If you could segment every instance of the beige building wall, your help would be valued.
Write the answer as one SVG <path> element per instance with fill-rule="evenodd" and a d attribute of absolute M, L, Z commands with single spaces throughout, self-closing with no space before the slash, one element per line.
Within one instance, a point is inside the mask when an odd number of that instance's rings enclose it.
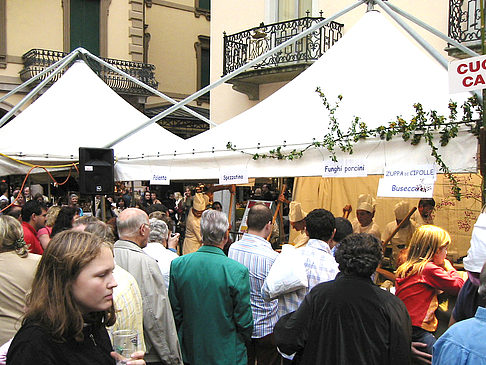
<path fill-rule="evenodd" d="M 217 81 L 223 74 L 223 32 L 229 35 L 258 26 L 265 18 L 265 0 L 250 0 L 246 1 L 230 0 L 213 0 L 211 4 L 211 70 L 211 82 Z M 211 91 L 211 102 L 210 115 L 212 121 L 219 124 L 242 112 L 258 103 L 254 101 L 249 101 L 246 95 L 232 90 L 231 84 L 224 83 Z"/>
<path fill-rule="evenodd" d="M 62 50 L 63 40 L 63 12 L 60 1 L 31 0 L 19 2 L 13 1 L 7 1 L 7 50 L 9 55 L 16 56 L 20 56 L 31 49 L 38 48 L 53 50 Z"/>
<path fill-rule="evenodd" d="M 258 26 L 262 22 L 269 24 L 276 21 L 274 14 L 276 0 L 254 0 L 243 2 L 236 0 L 213 0 L 212 5 L 211 34 L 211 82 L 218 80 L 223 73 L 223 30 L 229 35 Z M 221 123 L 237 115 L 253 106 L 283 86 L 286 82 L 282 83 L 260 85 L 260 101 L 250 101 L 246 95 L 233 90 L 230 84 L 222 85 L 213 90 L 211 96 L 211 120 L 217 123 Z M 390 2 L 446 34 L 448 29 L 449 0 L 390 0 Z M 329 17 L 357 2 L 353 0 L 313 0 L 312 16 L 317 17 L 322 9 L 324 17 Z M 338 22 L 344 24 L 343 32 L 346 33 L 361 17 L 367 10 L 366 5 L 362 5 L 336 20 Z M 448 59 L 450 59 L 445 51 L 446 42 L 431 34 L 412 23 L 405 21 Z M 395 24 L 397 24 L 382 11 L 381 12 Z M 380 9 L 377 5 L 374 9 Z"/>
<path fill-rule="evenodd" d="M 109 58 L 125 60 L 132 60 L 131 56 L 129 52 L 129 45 L 131 41 L 129 36 L 129 32 L 132 25 L 129 21 L 129 16 L 132 6 L 128 1 L 111 1 L 109 8 L 107 31 L 107 54 Z"/>
<path fill-rule="evenodd" d="M 196 12 L 196 0 L 175 0 L 171 1 L 159 0 L 100 0 L 101 8 L 105 9 L 106 31 L 106 57 L 116 59 L 143 62 L 144 38 L 143 23 L 147 25 L 145 31 L 150 34 L 148 50 L 145 61 L 156 66 L 155 76 L 159 84 L 159 90 L 177 100 L 181 100 L 197 91 L 198 64 L 196 54 L 195 43 L 199 41 L 198 36 L 210 36 L 210 17 Z M 4 90 L 10 90 L 21 83 L 19 73 L 23 68 L 22 55 L 33 48 L 62 51 L 66 44 L 65 33 L 65 19 L 63 5 L 69 4 L 69 0 L 38 0 L 20 1 L 0 0 L 5 2 L 7 58 L 6 68 L 0 68 L 0 95 L 4 95 Z M 22 93 L 6 100 L 0 107 L 8 109 L 22 98 Z M 165 103 L 160 97 L 150 97 L 147 103 L 155 105 Z M 208 108 L 210 104 L 194 102 L 190 104 Z"/>
<path fill-rule="evenodd" d="M 33 48 L 40 48 L 54 50 L 62 50 L 63 40 L 62 24 L 63 14 L 60 1 L 31 0 L 23 2 L 9 1 L 6 4 L 6 11 L 5 15 L 6 25 L 6 45 L 7 63 L 6 68 L 0 68 L 0 89 L 12 89 L 21 83 L 19 72 L 23 69 L 22 55 Z M 23 96 L 22 94 L 16 94 L 0 104 L 0 108 L 9 110 L 11 106 L 17 104 Z M 0 96 L 5 94 L 0 91 Z"/>
<path fill-rule="evenodd" d="M 197 61 L 195 45 L 199 35 L 210 37 L 210 22 L 203 16 L 195 17 L 194 1 L 184 0 L 171 2 L 165 1 L 153 1 L 151 7 L 146 9 L 146 22 L 149 26 L 146 30 L 150 35 L 148 58 L 148 63 L 156 65 L 156 78 L 159 82 L 159 91 L 175 99 L 182 99 L 197 91 Z M 149 103 L 161 103 L 161 98 L 150 98 Z"/>

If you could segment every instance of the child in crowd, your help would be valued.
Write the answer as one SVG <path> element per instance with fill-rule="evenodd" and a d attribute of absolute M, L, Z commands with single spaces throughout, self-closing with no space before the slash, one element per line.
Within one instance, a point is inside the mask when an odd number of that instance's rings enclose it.
<path fill-rule="evenodd" d="M 450 235 L 445 230 L 432 225 L 425 225 L 417 228 L 411 239 L 406 261 L 396 271 L 396 294 L 405 304 L 412 320 L 412 341 L 426 343 L 428 353 L 432 354 L 432 347 L 436 340 L 432 333 L 437 329 L 438 321 L 435 315 L 438 304 L 437 293 L 443 291 L 456 296 L 464 283 L 463 278 L 459 275 L 450 262 L 446 259 L 447 249 L 451 241 Z"/>

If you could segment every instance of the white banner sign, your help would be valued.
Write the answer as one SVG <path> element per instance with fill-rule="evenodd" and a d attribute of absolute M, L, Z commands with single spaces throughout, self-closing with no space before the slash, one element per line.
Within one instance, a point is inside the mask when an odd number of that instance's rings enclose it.
<path fill-rule="evenodd" d="M 486 56 L 482 56 L 472 57 L 465 59 L 450 62 L 448 70 L 449 76 L 449 85 L 450 93 L 466 92 L 471 90 L 486 89 Z"/>
<path fill-rule="evenodd" d="M 380 178 L 377 195 L 379 197 L 392 197 L 415 198 L 433 198 L 434 183 L 434 179 L 397 178 Z"/>
<path fill-rule="evenodd" d="M 405 166 L 396 167 L 398 166 L 389 167 L 385 167 L 384 172 L 384 178 L 424 178 L 436 180 L 436 169 L 434 164 L 425 164 L 423 165 Z"/>
<path fill-rule="evenodd" d="M 150 181 L 150 185 L 170 185 L 170 178 L 168 174 L 162 173 L 152 173 Z"/>
<path fill-rule="evenodd" d="M 331 160 L 324 162 L 322 177 L 363 177 L 367 176 L 367 166 L 365 160 L 351 159 L 345 159 L 345 160 L 334 162 Z"/>
<path fill-rule="evenodd" d="M 219 183 L 220 185 L 239 184 L 244 184 L 248 183 L 248 172 L 246 168 L 236 168 L 232 169 L 221 169 L 220 172 Z"/>

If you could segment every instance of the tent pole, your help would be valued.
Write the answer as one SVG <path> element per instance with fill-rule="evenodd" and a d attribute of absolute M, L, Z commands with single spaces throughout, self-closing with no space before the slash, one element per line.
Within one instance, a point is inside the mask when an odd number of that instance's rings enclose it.
<path fill-rule="evenodd" d="M 429 44 L 414 30 L 407 24 L 395 14 L 380 0 L 373 0 L 377 4 L 392 18 L 416 41 L 435 59 L 448 71 L 448 63 L 444 56 L 443 56 Z"/>
<path fill-rule="evenodd" d="M 256 58 L 232 72 L 224 76 L 218 80 L 184 99 L 131 131 L 121 136 L 105 146 L 105 148 L 110 148 L 148 126 L 160 120 L 174 111 L 203 95 L 207 92 L 262 61 L 269 56 L 294 43 L 298 40 L 308 35 L 323 26 L 327 24 L 366 2 L 365 0 L 358 0 L 358 2 L 350 6 L 330 17 L 312 26 L 301 33 L 291 38 L 265 53 Z"/>
<path fill-rule="evenodd" d="M 32 90 L 18 103 L 6 114 L 0 119 L 0 128 L 6 123 L 11 116 L 27 102 L 43 88 L 46 84 L 66 66 L 70 62 L 78 56 L 78 52 L 72 52 L 71 55 L 66 58 L 50 75 L 46 77 L 46 79 L 41 82 Z"/>
<path fill-rule="evenodd" d="M 21 90 L 32 83 L 36 80 L 44 75 L 49 72 L 63 62 L 66 58 L 70 56 L 70 54 L 69 54 L 64 57 L 45 69 L 41 72 L 15 88 L 5 95 L 1 97 L 0 98 L 0 103 L 2 102 L 12 95 Z M 72 51 L 77 53 L 77 50 Z"/>
<path fill-rule="evenodd" d="M 164 94 L 157 90 L 145 84 L 139 80 L 132 76 L 120 70 L 106 62 L 100 58 L 92 54 L 88 50 L 83 50 L 82 53 L 115 72 L 120 74 L 136 84 L 142 87 L 156 95 L 173 104 L 177 104 L 177 101 Z M 216 126 L 216 124 L 205 117 L 189 108 L 184 106 L 182 109 L 190 114 L 207 123 L 212 126 Z"/>
<path fill-rule="evenodd" d="M 413 22 L 423 28 L 445 41 L 452 45 L 456 47 L 465 53 L 471 56 L 479 56 L 479 54 L 465 46 L 436 29 L 430 26 L 419 19 L 404 11 L 395 5 L 390 3 L 383 3 L 397 13 Z"/>
<path fill-rule="evenodd" d="M 399 17 L 389 8 L 384 4 L 382 0 L 372 0 L 377 4 L 393 19 L 417 42 L 437 61 L 448 71 L 448 61 L 436 50 L 426 41 L 414 30 Z M 470 91 L 470 93 L 477 96 L 479 100 L 483 100 L 481 93 L 474 91 Z"/>

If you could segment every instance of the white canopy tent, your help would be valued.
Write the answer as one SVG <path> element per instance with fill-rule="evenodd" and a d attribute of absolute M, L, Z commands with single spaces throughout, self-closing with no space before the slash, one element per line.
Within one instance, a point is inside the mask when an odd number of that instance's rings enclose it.
<path fill-rule="evenodd" d="M 76 162 L 78 158 L 78 147 L 102 147 L 115 137 L 128 131 L 147 121 L 147 117 L 132 106 L 112 90 L 82 61 L 76 61 L 56 83 L 12 121 L 0 129 L 1 144 L 0 152 L 15 159 L 37 165 L 55 165 Z M 183 140 L 155 123 L 114 146 L 115 156 L 123 156 L 126 160 L 132 154 L 139 156 L 144 153 L 155 155 L 174 150 Z M 31 168 L 0 155 L 0 175 L 25 173 Z M 33 172 L 41 172 L 44 170 L 36 170 Z"/>
<path fill-rule="evenodd" d="M 173 179 L 218 179 L 221 169 L 247 167 L 249 177 L 321 176 L 323 161 L 329 159 L 329 154 L 324 148 L 311 148 L 305 153 L 303 158 L 292 161 L 269 159 L 252 160 L 252 154 L 266 152 L 278 146 L 285 146 L 282 150 L 302 149 L 314 140 L 319 141 L 328 131 L 330 117 L 315 89 L 320 86 L 332 104 L 340 94 L 344 97 L 335 116 L 343 129 L 347 129 L 355 115 L 359 116 L 371 129 L 395 120 L 399 115 L 406 119 L 414 114 L 413 103 L 421 102 L 425 111 L 434 110 L 448 117 L 448 105 L 451 98 L 460 104 L 470 95 L 466 94 L 449 95 L 447 72 L 376 10 L 365 14 L 359 22 L 338 42 L 316 62 L 300 75 L 269 97 L 250 109 L 212 129 L 185 141 L 176 148 L 177 152 L 156 158 L 145 155 L 143 159 L 128 160 L 120 158 L 115 170 L 119 180 L 149 179 L 154 170 L 167 173 Z M 415 147 L 396 136 L 392 141 L 387 142 L 371 138 L 356 145 L 352 156 L 338 152 L 338 159 L 348 157 L 367 159 L 369 174 L 382 174 L 384 166 L 393 165 L 434 163 L 429 148 L 423 142 Z M 452 172 L 471 172 L 476 170 L 475 156 L 477 147 L 477 138 L 465 131 L 438 152 Z M 230 151 L 225 147 L 230 141 L 239 151 Z"/>

